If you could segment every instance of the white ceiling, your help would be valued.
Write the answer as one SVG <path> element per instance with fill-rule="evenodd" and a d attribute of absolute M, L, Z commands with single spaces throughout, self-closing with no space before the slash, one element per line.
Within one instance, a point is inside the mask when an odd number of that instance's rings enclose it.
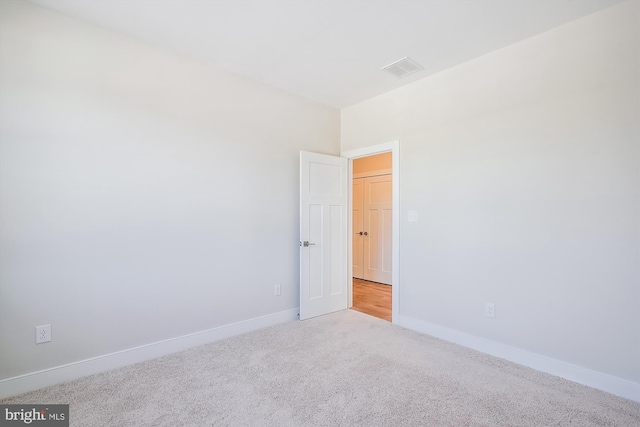
<path fill-rule="evenodd" d="M 289 92 L 333 107 L 342 108 L 375 96 L 618 3 L 623 0 L 232 0 L 29 0 L 32 2 L 137 38 Z M 408 55 L 425 68 L 401 80 L 379 69 L 384 66 Z"/>

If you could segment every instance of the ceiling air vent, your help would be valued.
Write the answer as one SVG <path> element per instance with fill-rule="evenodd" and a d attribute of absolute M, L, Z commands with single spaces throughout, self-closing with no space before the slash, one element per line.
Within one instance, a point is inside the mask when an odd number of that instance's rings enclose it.
<path fill-rule="evenodd" d="M 395 76 L 401 78 L 418 71 L 424 68 L 418 64 L 414 61 L 407 57 L 405 57 L 388 65 L 382 68 L 382 70 L 386 70 Z"/>

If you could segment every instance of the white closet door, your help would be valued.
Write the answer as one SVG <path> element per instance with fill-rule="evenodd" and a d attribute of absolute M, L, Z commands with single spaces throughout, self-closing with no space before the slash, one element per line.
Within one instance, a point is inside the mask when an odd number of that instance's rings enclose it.
<path fill-rule="evenodd" d="M 364 233 L 364 258 L 363 262 L 364 272 L 364 279 L 387 284 L 391 284 L 392 246 L 392 175 L 383 175 L 381 176 L 369 177 L 364 179 L 364 195 L 363 199 L 364 213 L 363 229 Z"/>

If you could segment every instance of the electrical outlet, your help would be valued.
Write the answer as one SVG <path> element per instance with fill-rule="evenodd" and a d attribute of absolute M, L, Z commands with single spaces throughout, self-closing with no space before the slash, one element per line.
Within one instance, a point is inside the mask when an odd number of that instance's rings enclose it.
<path fill-rule="evenodd" d="M 280 296 L 281 294 L 281 286 L 280 284 L 276 284 L 275 286 L 274 284 L 274 296 Z"/>
<path fill-rule="evenodd" d="M 485 303 L 485 316 L 488 317 L 494 318 L 495 316 L 495 307 L 493 303 Z"/>
<path fill-rule="evenodd" d="M 47 325 L 36 326 L 35 331 L 36 329 L 36 344 L 44 343 L 52 341 L 51 340 L 51 324 Z"/>

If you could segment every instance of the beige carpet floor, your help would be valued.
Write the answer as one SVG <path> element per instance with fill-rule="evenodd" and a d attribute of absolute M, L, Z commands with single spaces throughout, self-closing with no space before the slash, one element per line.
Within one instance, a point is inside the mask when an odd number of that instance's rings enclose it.
<path fill-rule="evenodd" d="M 71 426 L 454 426 L 640 426 L 640 404 L 402 328 L 358 312 L 348 310 L 302 322 L 296 321 L 191 349 L 183 352 L 6 399 L 0 403 L 70 403 Z"/>

